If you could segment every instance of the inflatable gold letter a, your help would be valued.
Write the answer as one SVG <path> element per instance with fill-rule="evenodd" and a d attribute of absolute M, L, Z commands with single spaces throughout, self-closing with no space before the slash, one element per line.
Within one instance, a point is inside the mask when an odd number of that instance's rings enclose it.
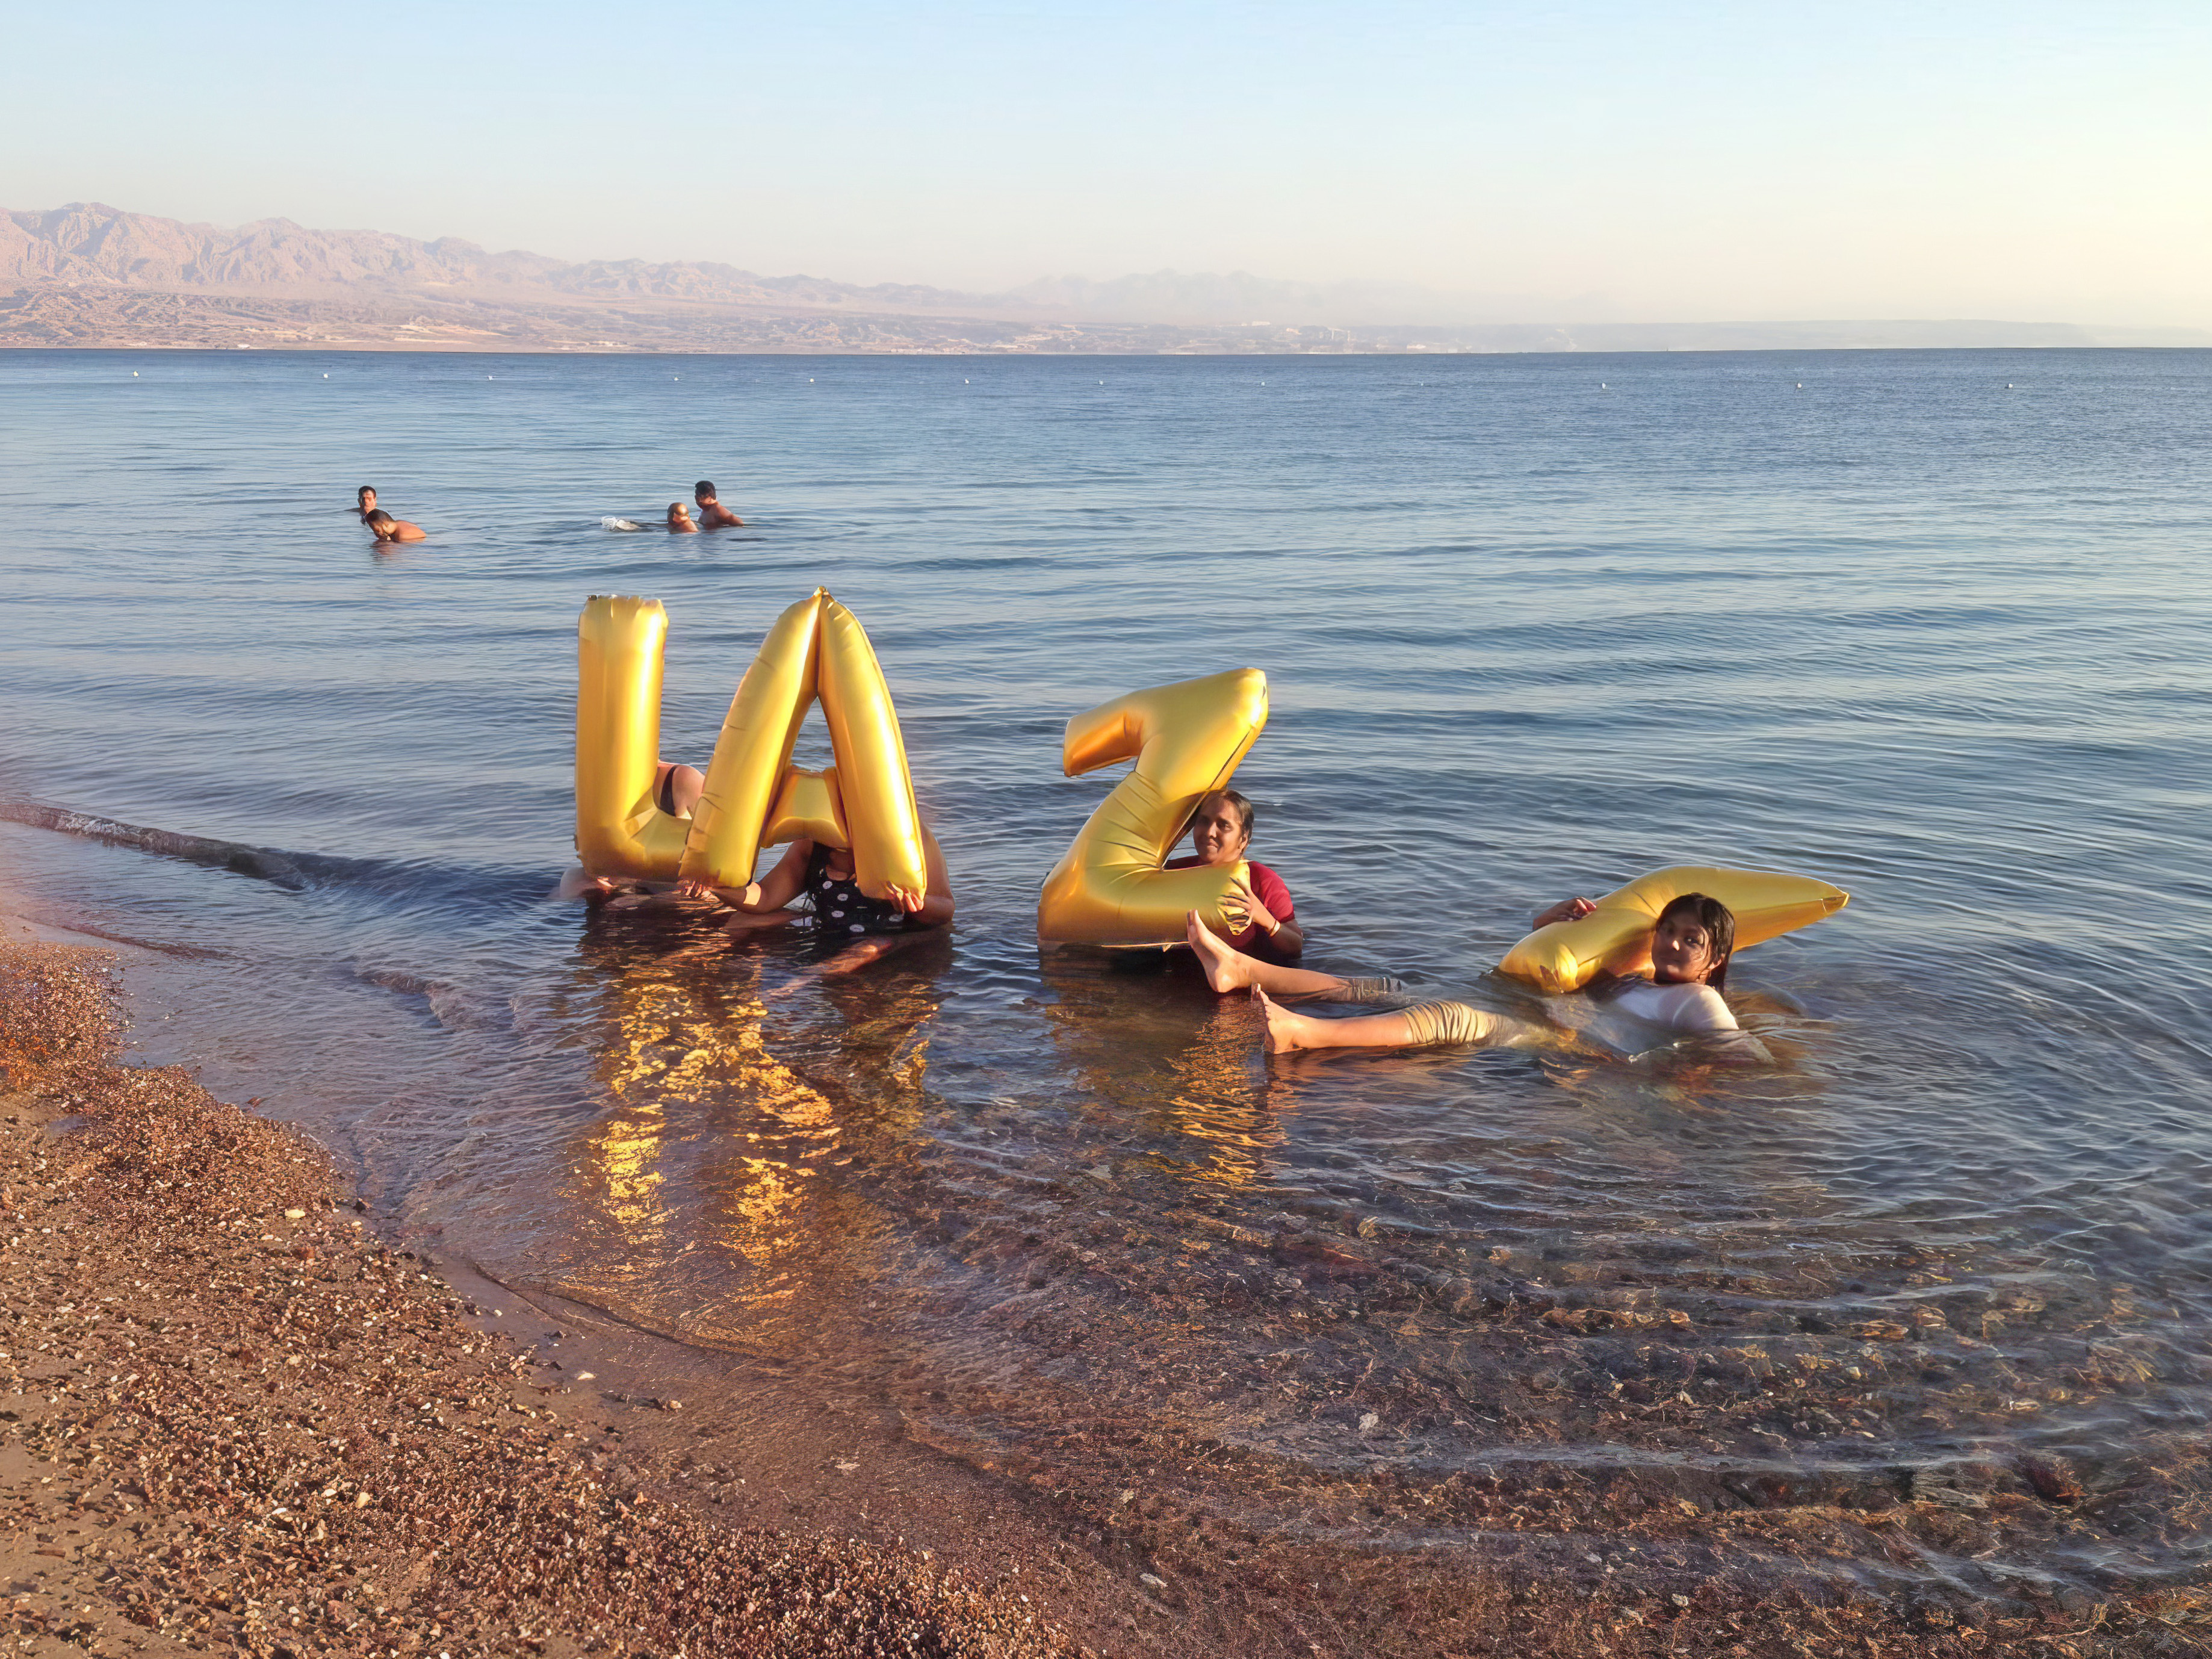
<path fill-rule="evenodd" d="M 870 896 L 885 897 L 893 886 L 924 891 L 927 883 L 920 821 L 895 707 L 866 635 L 851 612 L 819 588 L 778 617 L 742 680 L 717 742 L 699 805 L 688 821 L 661 812 L 651 797 L 659 757 L 659 719 L 666 615 L 658 601 L 594 596 L 580 621 L 576 845 L 591 874 L 649 880 L 694 879 L 722 888 L 749 883 L 762 846 L 805 837 L 853 850 L 857 882 Z M 789 763 L 806 710 L 820 696 L 837 764 L 817 774 Z"/>
<path fill-rule="evenodd" d="M 1072 777 L 1133 757 L 1137 764 L 1092 814 L 1044 884 L 1039 902 L 1038 928 L 1042 939 L 1120 945 L 1167 944 L 1184 938 L 1186 913 L 1195 908 L 1210 927 L 1225 935 L 1235 932 L 1219 908 L 1231 879 L 1249 879 L 1248 865 L 1168 871 L 1160 867 L 1205 794 L 1226 784 L 1267 721 L 1269 694 L 1263 672 L 1243 669 L 1128 694 L 1070 720 L 1063 740 L 1064 772 Z"/>

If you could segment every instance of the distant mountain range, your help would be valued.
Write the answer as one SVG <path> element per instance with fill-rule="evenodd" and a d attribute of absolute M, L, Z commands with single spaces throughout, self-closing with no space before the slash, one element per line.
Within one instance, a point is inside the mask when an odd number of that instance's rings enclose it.
<path fill-rule="evenodd" d="M 2212 334 L 1978 321 L 1552 325 L 1479 322 L 1470 297 L 1387 284 L 1309 285 L 1232 275 L 1135 274 L 1103 283 L 1073 276 L 1042 279 L 1006 294 L 976 295 L 902 283 L 861 287 L 805 276 L 769 277 L 718 263 L 566 262 L 526 252 L 494 252 L 453 237 L 428 242 L 376 231 L 317 231 L 278 218 L 226 228 L 76 203 L 52 211 L 0 211 L 0 346 L 155 346 L 597 351 L 1352 352 L 1793 349 L 1881 346 L 2212 344 Z"/>

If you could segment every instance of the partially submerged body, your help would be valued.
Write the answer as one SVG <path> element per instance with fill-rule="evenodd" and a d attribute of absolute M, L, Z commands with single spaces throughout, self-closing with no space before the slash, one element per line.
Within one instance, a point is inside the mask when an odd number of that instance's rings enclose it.
<path fill-rule="evenodd" d="M 743 520 L 719 501 L 716 486 L 710 481 L 700 480 L 695 487 L 695 501 L 698 509 L 698 526 L 704 529 L 742 526 Z"/>
<path fill-rule="evenodd" d="M 871 898 L 860 890 L 851 851 L 803 839 L 793 842 L 767 876 L 738 891 L 718 890 L 714 894 L 734 911 L 722 924 L 732 935 L 808 922 L 820 942 L 842 947 L 823 971 L 845 972 L 886 955 L 908 939 L 949 925 L 957 908 L 941 848 L 926 824 L 921 828 L 927 885 L 920 891 L 893 887 L 884 899 Z M 791 908 L 803 900 L 809 908 L 804 912 Z"/>
<path fill-rule="evenodd" d="M 823 972 L 845 972 L 879 958 L 907 940 L 949 925 L 957 908 L 942 849 L 926 823 L 921 827 L 927 884 L 919 891 L 894 887 L 883 900 L 861 892 L 850 851 L 802 838 L 792 843 L 767 875 L 741 889 L 714 889 L 690 883 L 649 884 L 592 876 L 579 866 L 567 872 L 556 890 L 557 897 L 604 899 L 611 908 L 722 907 L 721 926 L 733 936 L 796 925 L 807 926 L 824 945 L 839 947 Z M 655 805 L 672 817 L 689 817 L 703 792 L 704 776 L 694 767 L 659 762 L 654 786 Z"/>
<path fill-rule="evenodd" d="M 1223 913 L 1235 930 L 1227 942 L 1237 951 L 1278 963 L 1296 958 L 1303 950 L 1304 938 L 1289 889 L 1276 872 L 1248 858 L 1255 811 L 1252 801 L 1234 789 L 1216 789 L 1200 799 L 1189 828 L 1194 853 L 1166 862 L 1163 868 L 1227 867 L 1243 862 L 1248 866 L 1248 877 L 1233 882 L 1222 902 Z"/>
<path fill-rule="evenodd" d="M 1186 933 L 1215 991 L 1249 990 L 1266 1012 L 1270 1051 L 1458 1045 L 1571 1048 L 1582 1046 L 1579 1031 L 1564 1024 L 1540 1024 L 1456 1001 L 1435 1001 L 1345 1018 L 1315 1018 L 1280 1006 L 1279 997 L 1368 1004 L 1394 992 L 1393 981 L 1352 979 L 1253 958 L 1212 937 L 1192 913 Z M 1716 901 L 1689 894 L 1667 907 L 1653 932 L 1651 977 L 1601 978 L 1588 992 L 1602 1012 L 1616 1012 L 1675 1036 L 1709 1040 L 1717 1056 L 1738 1060 L 1765 1058 L 1764 1048 L 1741 1030 L 1721 991 L 1733 946 L 1733 918 Z M 1563 906 L 1540 915 L 1538 924 L 1563 919 Z"/>
<path fill-rule="evenodd" d="M 421 541 L 428 535 L 421 526 L 411 522 L 397 520 L 382 509 L 373 509 L 365 514 L 363 522 L 370 528 L 379 544 Z"/>

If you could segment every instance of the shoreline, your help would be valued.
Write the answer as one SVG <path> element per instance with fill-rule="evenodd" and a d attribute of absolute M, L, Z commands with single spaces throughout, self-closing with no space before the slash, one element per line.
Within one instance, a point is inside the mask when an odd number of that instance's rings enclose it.
<path fill-rule="evenodd" d="M 375 1237 L 326 1154 L 301 1133 L 216 1101 L 179 1069 L 118 1066 L 106 952 L 19 937 L 0 948 L 0 1243 L 9 1296 L 0 1356 L 0 1559 L 18 1650 L 118 1653 L 718 1653 L 1055 1656 L 1087 1652 L 1018 1593 L 898 1545 L 728 1524 L 675 1500 L 673 1471 L 623 1444 L 635 1419 L 679 1403 L 609 1399 L 538 1364 L 416 1255 Z"/>
<path fill-rule="evenodd" d="M 2061 1595 L 2031 1610 L 1900 1601 L 1805 1577 L 1789 1536 L 1761 1525 L 1763 1571 L 1710 1557 L 1673 1522 L 1590 1495 L 1583 1523 L 1625 1570 L 1614 1578 L 1504 1540 L 1556 1531 L 1557 1516 L 1492 1506 L 1498 1543 L 1407 1553 L 1246 1528 L 1178 1494 L 1172 1467 L 1116 1499 L 1057 1486 L 1053 1471 L 971 1466 L 859 1401 L 825 1419 L 781 1400 L 776 1370 L 655 1338 L 442 1264 L 416 1240 L 380 1238 L 329 1156 L 301 1133 L 217 1102 L 179 1068 L 118 1065 L 113 951 L 15 923 L 0 945 L 0 1253 L 9 1291 L 0 1350 L 0 1555 L 21 1652 L 514 1654 L 1355 1655 L 2065 1655 L 2078 1658 L 2199 1651 L 2212 1601 L 2196 1585 Z"/>

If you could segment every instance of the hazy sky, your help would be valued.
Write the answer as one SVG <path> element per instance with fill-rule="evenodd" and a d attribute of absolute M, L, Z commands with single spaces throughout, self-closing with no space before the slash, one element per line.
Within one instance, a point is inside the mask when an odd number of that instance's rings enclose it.
<path fill-rule="evenodd" d="M 222 224 L 271 216 L 582 257 L 720 259 L 759 271 L 995 289 L 1045 274 L 1245 270 L 1279 278 L 1401 282 L 1490 296 L 1498 320 L 1970 317 L 2212 326 L 2212 4 L 2190 3 L 1773 3 L 1139 4 L 991 9 L 852 0 L 838 7 L 666 4 L 100 4 L 20 9 L 0 113 L 0 207 L 48 208 L 76 199 Z"/>

